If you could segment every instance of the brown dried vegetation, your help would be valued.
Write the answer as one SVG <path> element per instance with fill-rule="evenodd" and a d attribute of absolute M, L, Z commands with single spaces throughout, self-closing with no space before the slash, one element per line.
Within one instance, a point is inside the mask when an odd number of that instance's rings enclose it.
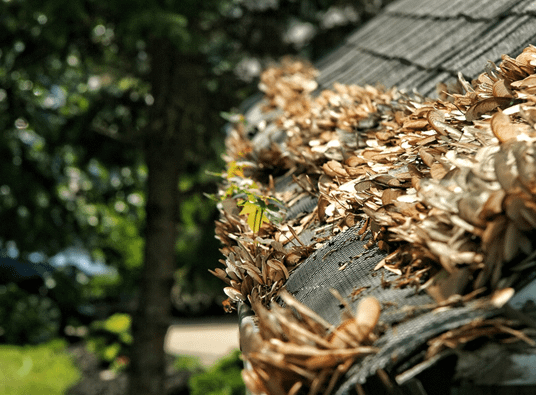
<path fill-rule="evenodd" d="M 244 347 L 244 358 L 251 364 L 251 368 L 242 372 L 244 380 L 249 389 L 254 393 L 283 394 L 296 393 L 301 388 L 308 388 L 310 394 L 322 393 L 329 394 L 335 386 L 338 380 L 349 368 L 357 358 L 375 352 L 375 348 L 369 345 L 377 338 L 373 331 L 380 316 L 380 303 L 372 297 L 363 299 L 360 303 L 355 316 L 347 310 L 343 316 L 344 320 L 336 329 L 309 309 L 295 300 L 286 292 L 281 292 L 280 296 L 288 307 L 293 307 L 298 314 L 291 309 L 274 304 L 269 311 L 259 302 L 252 304 L 258 318 L 258 331 L 251 326 L 245 329 L 241 342 L 255 347 Z"/>
<path fill-rule="evenodd" d="M 302 387 L 327 393 L 358 356 L 374 351 L 370 346 L 378 316 L 367 321 L 365 334 L 360 336 L 365 318 L 346 318 L 339 328 L 333 328 L 280 291 L 291 271 L 313 252 L 325 245 L 327 230 L 332 235 L 350 228 L 364 218 L 366 224 L 359 234 L 372 234 L 371 243 L 391 253 L 376 267 L 400 274 L 394 286 L 411 286 L 426 290 L 440 305 L 455 295 L 484 295 L 513 286 L 535 263 L 536 194 L 536 47 L 529 46 L 515 59 L 504 55 L 500 66 L 489 63 L 484 73 L 470 84 L 460 74 L 457 86 L 448 91 L 444 85 L 439 100 L 432 101 L 419 97 L 409 97 L 400 91 L 338 84 L 314 97 L 316 71 L 311 66 L 286 60 L 281 67 L 268 69 L 262 76 L 260 87 L 266 94 L 266 109 L 280 114 L 272 123 L 287 135 L 284 142 L 259 150 L 246 138 L 246 126 L 237 124 L 227 140 L 227 160 L 246 160 L 250 162 L 249 175 L 261 179 L 275 171 L 293 178 L 297 187 L 284 191 L 277 190 L 271 177 L 261 188 L 261 193 L 277 198 L 289 209 L 305 195 L 318 196 L 318 206 L 311 212 L 280 224 L 264 224 L 258 234 L 253 234 L 242 217 L 231 210 L 224 210 L 216 228 L 217 237 L 223 242 L 224 268 L 212 272 L 227 283 L 228 306 L 243 300 L 254 307 L 260 332 L 251 331 L 251 340 L 257 347 L 245 356 L 253 368 L 244 371 L 244 379 L 253 393 L 298 393 Z M 485 321 L 465 326 L 430 343 L 430 356 L 443 347 L 453 347 L 475 337 L 509 333 L 509 322 Z M 277 294 L 301 313 L 300 319 L 288 309 L 271 302 Z M 317 235 L 305 246 L 299 238 L 305 229 Z"/>

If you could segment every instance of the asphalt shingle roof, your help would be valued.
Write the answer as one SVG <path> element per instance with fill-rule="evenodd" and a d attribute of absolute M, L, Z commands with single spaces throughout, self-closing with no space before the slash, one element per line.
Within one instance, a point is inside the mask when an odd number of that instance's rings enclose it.
<path fill-rule="evenodd" d="M 528 0 L 432 0 L 428 1 L 414 0 L 401 0 L 392 3 L 384 9 L 382 13 L 351 34 L 339 47 L 316 64 L 320 71 L 319 84 L 321 89 L 329 89 L 335 81 L 346 84 L 397 86 L 407 90 L 415 90 L 426 96 L 437 97 L 436 83 L 454 80 L 460 71 L 469 81 L 478 75 L 488 60 L 499 63 L 502 53 L 515 57 L 529 44 L 536 44 L 536 3 Z"/>

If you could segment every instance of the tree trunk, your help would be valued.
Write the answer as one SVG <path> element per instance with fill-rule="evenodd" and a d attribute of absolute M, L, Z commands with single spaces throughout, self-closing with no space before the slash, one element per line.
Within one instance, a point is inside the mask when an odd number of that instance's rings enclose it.
<path fill-rule="evenodd" d="M 201 124 L 205 121 L 207 101 L 200 83 L 203 73 L 202 55 L 190 56 L 183 54 L 167 39 L 151 39 L 147 48 L 151 61 L 151 72 L 149 78 L 154 99 L 149 125 L 144 136 L 144 152 L 148 170 L 146 213 L 146 230 L 145 261 L 140 280 L 140 291 L 137 311 L 133 319 L 133 334 L 134 338 L 130 370 L 129 395 L 164 395 L 165 369 L 164 338 L 170 323 L 171 301 L 170 296 L 174 272 L 177 267 L 175 263 L 179 198 L 178 184 L 180 175 L 185 169 L 189 158 L 195 157 L 198 150 L 203 148 L 200 139 Z"/>
<path fill-rule="evenodd" d="M 185 136 L 189 133 L 181 128 L 181 120 L 184 110 L 176 96 L 181 94 L 180 84 L 183 78 L 177 70 L 177 52 L 166 40 L 153 40 L 149 47 L 152 64 L 150 80 L 155 101 L 151 110 L 151 121 L 144 137 L 144 152 L 148 170 L 146 213 L 145 260 L 139 284 L 140 290 L 137 312 L 133 320 L 133 333 L 134 339 L 130 369 L 129 394 L 164 395 L 165 367 L 164 338 L 170 323 L 171 302 L 170 294 L 175 266 L 178 207 L 178 183 L 181 169 L 184 165 L 184 154 L 189 145 Z"/>
<path fill-rule="evenodd" d="M 148 172 L 148 184 L 146 214 L 145 262 L 139 284 L 140 289 L 138 309 L 133 321 L 134 342 L 133 346 L 130 385 L 130 394 L 164 394 L 165 365 L 164 338 L 170 322 L 171 304 L 170 295 L 175 267 L 176 219 L 178 192 L 177 186 L 179 173 L 176 158 L 176 145 L 170 141 L 167 145 L 157 140 L 147 142 L 145 149 Z"/>

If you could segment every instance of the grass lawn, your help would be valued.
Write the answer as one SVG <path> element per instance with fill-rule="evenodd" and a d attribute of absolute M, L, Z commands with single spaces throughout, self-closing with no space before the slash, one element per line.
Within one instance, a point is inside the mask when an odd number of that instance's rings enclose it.
<path fill-rule="evenodd" d="M 70 357 L 66 352 L 66 343 L 61 340 L 54 340 L 45 344 L 29 346 L 0 345 L 0 394 L 7 395 L 63 395 L 68 388 L 77 382 L 80 377 L 79 371 L 74 365 Z"/>

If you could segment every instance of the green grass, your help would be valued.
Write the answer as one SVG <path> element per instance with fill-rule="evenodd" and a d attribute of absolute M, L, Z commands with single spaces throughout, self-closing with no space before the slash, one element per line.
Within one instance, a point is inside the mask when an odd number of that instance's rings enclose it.
<path fill-rule="evenodd" d="M 66 352 L 66 343 L 62 340 L 54 340 L 44 344 L 33 346 L 0 345 L 0 394 L 7 395 L 63 395 L 65 391 L 79 380 L 80 372 L 74 365 L 70 357 Z"/>
<path fill-rule="evenodd" d="M 181 356 L 177 356 L 174 362 L 174 367 L 176 371 L 183 371 L 198 372 L 203 371 L 203 366 L 201 362 L 199 357 L 183 355 L 179 355 Z"/>
<path fill-rule="evenodd" d="M 239 350 L 236 350 L 227 356 L 221 359 L 214 365 L 205 371 L 193 375 L 189 380 L 189 384 L 191 395 L 244 395 L 245 391 L 245 387 L 241 375 L 242 363 Z"/>

